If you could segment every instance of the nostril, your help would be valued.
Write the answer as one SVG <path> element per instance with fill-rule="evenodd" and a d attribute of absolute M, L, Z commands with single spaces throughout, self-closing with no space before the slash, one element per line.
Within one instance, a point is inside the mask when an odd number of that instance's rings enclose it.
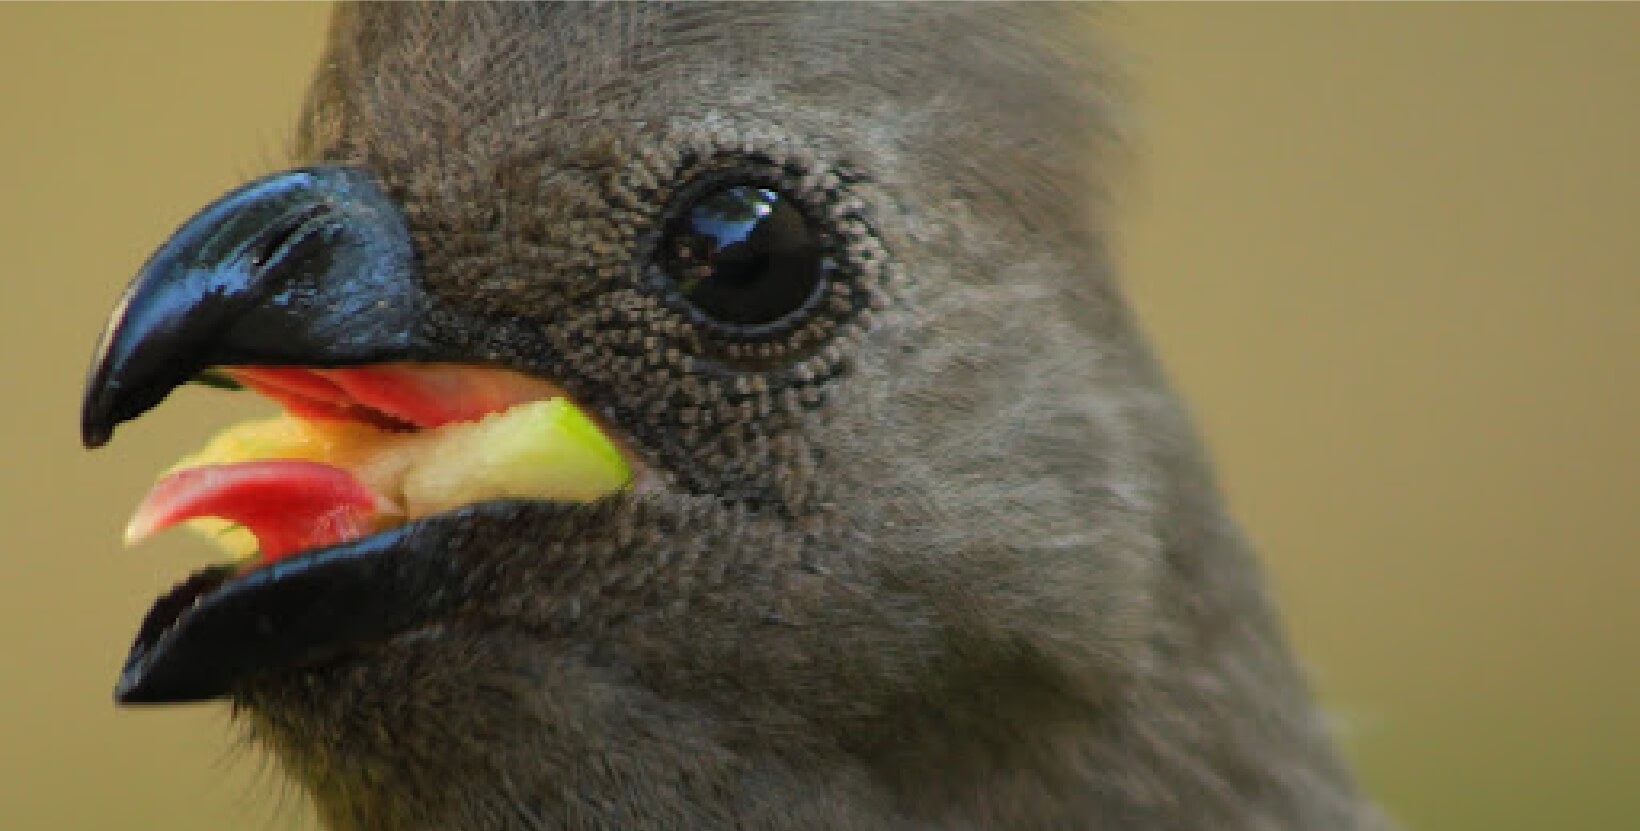
<path fill-rule="evenodd" d="M 282 262 L 305 255 L 325 236 L 325 231 L 334 227 L 333 223 L 326 221 L 331 213 L 329 205 L 322 202 L 314 202 L 270 225 L 249 248 L 253 267 L 258 270 L 265 270 Z"/>

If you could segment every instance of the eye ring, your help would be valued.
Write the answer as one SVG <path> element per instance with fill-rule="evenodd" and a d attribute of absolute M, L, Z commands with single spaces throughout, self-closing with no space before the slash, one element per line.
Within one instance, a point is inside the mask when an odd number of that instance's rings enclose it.
<path fill-rule="evenodd" d="M 729 340 L 754 341 L 774 338 L 800 325 L 823 301 L 837 268 L 830 240 L 805 206 L 778 182 L 741 173 L 706 177 L 682 189 L 664 220 L 650 261 L 652 278 L 670 302 L 698 326 Z"/>

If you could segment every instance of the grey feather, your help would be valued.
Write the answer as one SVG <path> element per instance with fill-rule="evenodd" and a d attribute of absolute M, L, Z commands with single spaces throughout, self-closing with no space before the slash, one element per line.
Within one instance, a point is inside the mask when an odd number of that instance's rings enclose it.
<path fill-rule="evenodd" d="M 340 663 L 268 679 L 238 695 L 247 723 L 307 788 L 335 831 L 510 829 L 1362 829 L 1383 827 L 1342 768 L 1284 642 L 1249 551 L 1224 510 L 1190 427 L 1148 353 L 1114 285 L 1102 227 L 1108 171 L 1120 157 L 1119 85 L 1083 5 L 398 5 L 341 10 L 298 136 L 298 159 L 354 162 L 376 173 L 405 208 L 432 290 L 454 322 L 441 334 L 515 368 L 556 378 L 612 420 L 666 480 L 659 492 L 550 516 L 525 510 L 449 532 L 451 555 L 469 561 L 465 611 Z M 765 347 L 714 344 L 668 317 L 634 284 L 634 254 L 686 172 L 747 152 L 782 168 L 845 238 L 852 286 L 823 320 Z"/>

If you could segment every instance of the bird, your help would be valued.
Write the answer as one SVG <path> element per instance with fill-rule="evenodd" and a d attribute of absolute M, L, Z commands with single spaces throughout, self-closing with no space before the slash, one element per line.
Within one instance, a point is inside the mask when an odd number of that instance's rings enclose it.
<path fill-rule="evenodd" d="M 591 501 L 506 496 L 475 501 L 242 566 L 212 566 L 179 583 L 143 620 L 115 693 L 126 705 L 226 700 L 244 729 L 306 793 L 331 831 L 610 829 L 1381 829 L 1388 823 L 1355 782 L 1286 640 L 1251 547 L 1227 511 L 1202 447 L 1118 287 L 1108 229 L 1113 175 L 1126 146 L 1125 77 L 1099 34 L 1100 15 L 1078 4 L 464 4 L 339 6 L 296 130 L 291 167 L 234 189 L 189 220 L 144 264 L 104 330 L 87 383 L 81 430 L 90 448 L 191 380 L 257 388 L 292 408 L 323 405 L 273 381 L 322 378 L 336 406 L 410 432 L 429 427 L 348 385 L 399 368 L 436 370 L 463 390 L 495 374 L 572 399 L 639 471 L 632 486 Z"/>

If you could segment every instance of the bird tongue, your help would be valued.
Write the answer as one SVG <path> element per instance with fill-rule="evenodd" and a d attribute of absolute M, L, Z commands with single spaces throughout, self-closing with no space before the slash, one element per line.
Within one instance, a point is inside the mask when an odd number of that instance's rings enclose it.
<path fill-rule="evenodd" d="M 256 536 L 262 561 L 269 562 L 304 549 L 332 545 L 371 534 L 377 517 L 393 510 L 393 506 L 370 489 L 350 471 L 324 463 L 292 459 L 269 459 L 180 469 L 163 477 L 137 508 L 124 534 L 130 545 L 178 523 L 198 517 L 217 517 L 243 526 Z"/>

